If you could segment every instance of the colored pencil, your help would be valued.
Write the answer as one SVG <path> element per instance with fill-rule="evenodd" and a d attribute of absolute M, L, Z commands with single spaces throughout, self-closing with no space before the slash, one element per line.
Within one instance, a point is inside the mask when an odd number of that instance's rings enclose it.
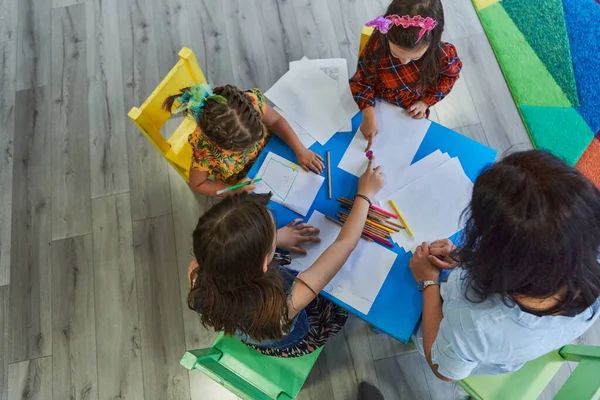
<path fill-rule="evenodd" d="M 370 234 L 366 233 L 364 234 L 368 236 L 368 237 L 372 237 L 373 240 L 386 246 L 392 248 L 394 247 L 394 245 L 388 241 L 384 239 L 378 238 L 380 237 L 371 236 Z"/>
<path fill-rule="evenodd" d="M 372 208 L 381 213 L 388 216 L 393 218 L 398 219 L 398 217 L 393 214 L 374 205 L 371 205 L 371 209 Z"/>
<path fill-rule="evenodd" d="M 375 222 L 394 230 L 395 231 L 399 233 L 400 229 L 404 229 L 404 227 L 398 224 L 392 222 L 388 220 L 383 220 L 370 214 L 369 213 L 369 218 Z"/>
<path fill-rule="evenodd" d="M 394 202 L 391 200 L 389 200 L 389 202 L 393 210 L 397 213 L 398 217 L 403 225 L 404 225 L 407 233 L 413 238 L 414 238 L 414 236 L 408 225 L 396 206 Z"/>
<path fill-rule="evenodd" d="M 390 217 L 378 211 L 373 208 L 369 208 L 369 213 L 375 214 L 378 217 L 382 219 L 387 219 Z M 343 198 L 339 198 L 337 199 L 340 203 L 350 205 L 348 206 L 353 206 L 353 202 L 347 199 Z"/>
<path fill-rule="evenodd" d="M 365 221 L 369 224 L 373 225 L 382 229 L 387 232 L 392 233 L 396 232 L 393 229 L 389 228 L 386 227 L 373 221 L 369 219 L 368 219 Z"/>
<path fill-rule="evenodd" d="M 368 217 L 375 222 L 394 230 L 398 232 L 402 229 L 404 229 L 404 227 L 398 224 L 391 221 L 386 217 L 382 219 L 381 214 L 376 214 L 373 210 L 369 210 Z M 340 207 L 344 209 L 351 210 L 352 206 L 346 203 L 340 202 Z"/>
<path fill-rule="evenodd" d="M 220 195 L 224 193 L 244 187 L 248 185 L 262 181 L 262 177 L 254 180 L 248 181 L 231 186 L 225 189 L 220 190 L 215 193 L 218 195 Z"/>
<path fill-rule="evenodd" d="M 345 225 L 341 222 L 331 217 L 327 216 L 326 217 L 327 219 L 335 223 L 340 226 L 341 226 Z M 361 237 L 366 240 L 369 241 L 373 242 L 374 240 L 368 236 L 364 234 L 362 234 Z"/>
<path fill-rule="evenodd" d="M 374 234 L 383 238 L 389 237 L 389 233 L 379 228 L 372 226 L 366 223 L 362 229 L 366 231 Z M 344 221 L 348 218 L 348 214 L 338 214 L 338 218 L 343 221 Z"/>
<path fill-rule="evenodd" d="M 332 199 L 332 190 L 331 171 L 330 153 L 331 152 L 327 151 L 327 160 L 328 180 L 328 195 L 329 199 Z"/>

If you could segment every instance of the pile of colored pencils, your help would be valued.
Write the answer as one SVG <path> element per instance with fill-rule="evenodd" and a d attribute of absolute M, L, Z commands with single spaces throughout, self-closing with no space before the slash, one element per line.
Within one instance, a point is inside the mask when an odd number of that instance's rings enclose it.
<path fill-rule="evenodd" d="M 363 229 L 363 238 L 380 243 L 388 247 L 394 247 L 390 240 L 392 234 L 399 231 L 405 227 L 393 221 L 392 219 L 397 219 L 397 216 L 375 206 L 371 206 L 368 212 L 368 216 Z M 339 221 L 335 221 L 341 224 L 344 224 L 353 205 L 353 201 L 343 198 L 337 198 L 338 201 L 342 209 L 336 216 Z"/>

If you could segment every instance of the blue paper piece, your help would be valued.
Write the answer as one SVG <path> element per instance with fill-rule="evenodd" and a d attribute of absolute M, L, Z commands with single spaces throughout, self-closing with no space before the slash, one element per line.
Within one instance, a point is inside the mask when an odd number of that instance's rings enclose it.
<path fill-rule="evenodd" d="M 418 324 L 422 310 L 422 299 L 408 266 L 411 255 L 395 244 L 393 250 L 398 256 L 368 315 L 365 315 L 323 292 L 326 297 L 347 309 L 381 331 L 405 343 L 409 341 L 412 333 Z M 428 131 L 412 162 L 413 163 L 439 149 L 453 157 L 458 157 L 468 177 L 473 181 L 484 167 L 494 162 L 497 151 L 433 122 Z M 352 199 L 357 190 L 358 178 L 342 170 L 337 167 L 361 122 L 362 118 L 359 114 L 352 119 L 353 131 L 335 134 L 324 146 L 316 142 L 310 149 L 319 154 L 326 160 L 326 150 L 331 152 L 332 200 L 328 199 L 328 187 L 327 182 L 322 186 L 311 208 L 307 214 L 306 221 L 315 209 L 325 215 L 335 216 L 340 209 L 337 197 Z M 254 177 L 269 151 L 273 152 L 291 161 L 296 162 L 295 153 L 277 137 L 273 136 L 249 172 L 249 177 Z M 274 202 L 270 202 L 269 207 L 273 212 L 279 227 L 283 226 L 296 218 L 301 218 L 300 215 Z M 460 234 L 456 234 L 451 238 L 454 242 Z M 321 175 L 327 176 L 326 169 Z"/>

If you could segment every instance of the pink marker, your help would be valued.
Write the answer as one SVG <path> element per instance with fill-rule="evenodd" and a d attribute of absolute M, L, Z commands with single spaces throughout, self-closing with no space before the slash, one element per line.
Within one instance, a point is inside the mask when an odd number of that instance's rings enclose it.
<path fill-rule="evenodd" d="M 374 151 L 370 150 L 366 152 L 366 156 L 370 161 L 373 156 L 373 152 Z"/>

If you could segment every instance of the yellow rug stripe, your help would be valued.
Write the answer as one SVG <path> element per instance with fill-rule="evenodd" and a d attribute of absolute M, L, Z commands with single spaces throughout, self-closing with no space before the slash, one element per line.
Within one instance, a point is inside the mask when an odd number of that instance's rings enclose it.
<path fill-rule="evenodd" d="M 498 3 L 501 0 L 473 0 L 473 2 L 475 6 L 478 11 L 483 9 L 491 5 Z"/>

